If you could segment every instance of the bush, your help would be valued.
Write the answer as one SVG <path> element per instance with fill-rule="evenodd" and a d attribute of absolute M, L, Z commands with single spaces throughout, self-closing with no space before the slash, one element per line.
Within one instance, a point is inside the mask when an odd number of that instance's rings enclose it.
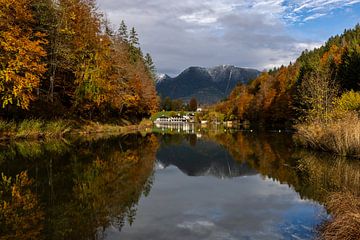
<path fill-rule="evenodd" d="M 153 122 L 151 120 L 147 119 L 143 119 L 140 123 L 139 125 L 139 129 L 141 129 L 152 128 L 153 126 Z"/>
<path fill-rule="evenodd" d="M 335 101 L 336 108 L 340 110 L 341 111 L 355 111 L 360 112 L 360 93 L 358 92 L 354 92 L 352 89 L 351 91 L 344 93 L 340 98 Z"/>
<path fill-rule="evenodd" d="M 213 111 L 209 111 L 204 117 L 204 118 L 202 119 L 207 120 L 210 122 L 223 122 L 225 118 L 225 115 L 221 113 Z"/>

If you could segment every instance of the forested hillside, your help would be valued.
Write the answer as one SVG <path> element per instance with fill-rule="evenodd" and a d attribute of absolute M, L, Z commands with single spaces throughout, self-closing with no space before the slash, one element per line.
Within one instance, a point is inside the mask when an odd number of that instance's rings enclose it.
<path fill-rule="evenodd" d="M 111 29 L 111 25 L 97 9 L 95 0 L 0 0 L 0 102 L 1 106 L 0 117 L 17 119 L 32 117 L 49 118 L 64 117 L 71 118 L 98 119 L 104 120 L 118 118 L 130 118 L 134 121 L 157 111 L 158 103 L 154 80 L 154 67 L 149 54 L 143 55 L 140 49 L 138 36 L 135 29 L 128 30 L 123 21 L 117 30 Z"/>
<path fill-rule="evenodd" d="M 360 91 L 360 24 L 353 29 L 349 30 L 345 30 L 343 34 L 332 37 L 320 48 L 309 51 L 304 51 L 295 63 L 291 63 L 287 67 L 283 66 L 263 73 L 256 79 L 247 85 L 241 85 L 234 89 L 227 100 L 216 105 L 216 110 L 226 114 L 227 119 L 238 119 L 242 120 L 247 119 L 252 121 L 263 122 L 305 121 L 309 119 L 319 121 L 327 121 L 335 118 L 335 112 L 338 113 L 343 110 L 349 110 L 360 111 L 360 94 L 356 91 Z"/>

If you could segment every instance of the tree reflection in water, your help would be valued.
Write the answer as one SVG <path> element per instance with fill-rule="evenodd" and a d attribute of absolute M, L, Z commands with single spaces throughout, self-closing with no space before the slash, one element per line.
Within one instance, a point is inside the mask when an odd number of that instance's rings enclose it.
<path fill-rule="evenodd" d="M 288 184 L 303 198 L 324 202 L 329 192 L 346 190 L 359 195 L 360 177 L 360 164 L 346 159 L 335 159 L 327 155 L 314 153 L 296 149 L 289 134 L 269 133 L 258 134 L 247 132 L 236 132 L 228 133 L 212 131 L 200 132 L 196 134 L 168 134 L 130 135 L 105 139 L 32 142 L 16 142 L 0 146 L 0 168 L 4 175 L 13 178 L 11 183 L 4 177 L 1 183 L 0 239 L 103 239 L 105 230 L 110 227 L 120 229 L 127 222 L 130 226 L 135 220 L 136 210 L 140 197 L 148 195 L 152 187 L 155 161 L 156 157 L 166 166 L 171 164 L 178 166 L 185 174 L 197 176 L 204 174 L 211 174 L 217 177 L 236 177 L 242 175 L 252 175 L 258 173 L 279 182 Z M 163 156 L 173 156 L 164 160 Z M 187 161 L 196 157 L 197 161 Z"/>
<path fill-rule="evenodd" d="M 211 138 L 228 149 L 232 156 L 238 161 L 245 162 L 264 176 L 271 178 L 280 182 L 289 184 L 303 198 L 314 200 L 324 203 L 327 199 L 328 194 L 335 192 L 350 192 L 358 196 L 360 195 L 360 161 L 329 154 L 309 151 L 297 148 L 293 143 L 290 134 L 269 133 L 260 135 L 249 133 L 239 132 L 235 134 L 215 134 Z"/>
<path fill-rule="evenodd" d="M 142 195 L 148 195 L 151 188 L 155 156 L 158 145 L 155 136 L 151 135 L 144 137 L 137 135 L 133 135 L 120 138 L 112 138 L 104 140 L 88 141 L 78 141 L 71 143 L 60 142 L 29 143 L 31 142 L 15 143 L 1 147 L 0 160 L 0 166 L 5 175 L 12 176 L 26 170 L 33 181 L 30 190 L 27 185 L 22 187 L 34 199 L 40 199 L 39 203 L 32 201 L 41 212 L 34 211 L 26 213 L 27 219 L 36 214 L 40 216 L 43 211 L 46 218 L 36 218 L 45 229 L 39 228 L 36 237 L 30 237 L 36 229 L 31 229 L 23 234 L 24 238 L 19 237 L 14 230 L 16 224 L 20 224 L 20 228 L 25 230 L 28 225 L 36 227 L 31 221 L 22 222 L 16 221 L 11 222 L 7 213 L 3 211 L 0 214 L 0 239 L 102 239 L 104 229 L 110 226 L 121 228 L 126 221 L 130 224 L 135 220 L 136 205 Z M 16 205 L 12 205 L 12 211 L 20 215 L 19 209 Z M 5 202 L 2 197 L 1 203 Z M 29 203 L 23 202 L 24 206 Z M 12 196 L 13 202 L 16 198 Z"/>
<path fill-rule="evenodd" d="M 261 133 L 247 132 L 241 132 L 225 133 L 222 131 L 211 131 L 207 132 L 201 132 L 201 140 L 197 139 L 197 145 L 204 141 L 209 152 L 211 147 L 211 142 L 218 144 L 225 148 L 232 158 L 239 163 L 238 168 L 248 166 L 252 171 L 246 170 L 247 174 L 255 171 L 266 177 L 270 178 L 281 183 L 286 183 L 304 198 L 318 201 L 322 203 L 326 200 L 328 194 L 333 192 L 344 191 L 350 192 L 356 195 L 360 195 L 360 165 L 359 161 L 334 156 L 329 154 L 312 152 L 297 148 L 293 143 L 291 134 L 285 133 L 265 132 Z M 171 162 L 176 165 L 186 173 L 193 173 L 196 163 L 191 164 L 191 168 L 185 169 L 184 164 L 189 156 L 189 151 L 195 151 L 189 147 L 194 145 L 193 135 L 176 135 L 166 134 L 161 136 L 162 147 L 159 149 L 165 149 L 172 145 L 182 146 L 181 150 L 166 155 L 177 156 Z M 220 160 L 213 154 L 209 154 L 208 160 L 214 162 Z M 165 159 L 165 165 L 170 165 Z M 188 150 L 184 148 L 187 144 Z M 180 159 L 179 164 L 175 163 Z M 201 146 L 197 152 L 200 152 Z M 173 151 L 177 151 L 174 147 Z M 214 156 L 214 160 L 210 159 Z M 198 153 L 191 153 L 193 155 Z"/>

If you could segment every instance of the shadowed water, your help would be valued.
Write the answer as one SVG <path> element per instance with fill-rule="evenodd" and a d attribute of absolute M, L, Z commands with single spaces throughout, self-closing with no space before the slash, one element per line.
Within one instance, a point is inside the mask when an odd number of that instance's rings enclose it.
<path fill-rule="evenodd" d="M 44 142 L 17 142 L 0 145 L 0 169 L 5 175 L 14 177 L 25 170 L 32 182 L 28 189 L 38 201 L 35 210 L 28 211 L 25 215 L 14 205 L 10 212 L 24 222 L 33 220 L 33 228 L 24 227 L 4 213 L 0 217 L 0 239 L 8 239 L 16 235 L 16 239 L 27 239 L 30 233 L 38 239 L 238 239 L 311 239 L 315 237 L 317 225 L 328 217 L 322 203 L 328 192 L 344 188 L 357 191 L 359 187 L 359 163 L 339 159 L 332 159 L 328 156 L 295 150 L 289 134 L 270 133 L 232 132 L 198 130 L 197 134 L 173 131 L 177 134 L 160 130 L 153 134 L 89 139 L 78 139 Z M 8 201 L 12 201 L 5 191 L 2 198 Z M 346 172 L 346 176 L 336 175 L 338 171 Z"/>

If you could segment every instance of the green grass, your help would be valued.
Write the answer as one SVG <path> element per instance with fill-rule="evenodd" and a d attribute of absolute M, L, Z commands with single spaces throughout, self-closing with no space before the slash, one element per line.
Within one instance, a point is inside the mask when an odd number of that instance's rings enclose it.
<path fill-rule="evenodd" d="M 31 120 L 24 120 L 18 124 L 16 135 L 16 137 L 21 138 L 35 137 L 39 136 L 42 132 L 42 128 L 44 124 L 45 123 L 41 120 L 29 119 Z"/>
<path fill-rule="evenodd" d="M 11 121 L 7 122 L 9 121 L 0 120 L 0 133 L 4 132 L 5 133 L 15 132 L 16 131 L 16 127 L 17 127 L 15 122 L 13 121 Z"/>
<path fill-rule="evenodd" d="M 63 136 L 71 132 L 80 135 L 95 133 L 120 134 L 142 130 L 147 130 L 152 128 L 152 121 L 148 119 L 143 120 L 139 125 L 133 125 L 129 122 L 123 120 L 121 125 L 115 124 L 106 124 L 88 121 L 83 121 L 57 120 L 47 121 L 39 119 L 26 119 L 17 123 L 13 121 L 8 121 L 0 120 L 0 139 L 32 139 L 47 138 L 49 139 Z"/>
<path fill-rule="evenodd" d="M 55 136 L 61 136 L 71 131 L 71 127 L 69 123 L 69 122 L 62 120 L 59 120 L 55 121 L 47 122 L 43 127 L 43 131 L 46 137 Z"/>
<path fill-rule="evenodd" d="M 49 137 L 53 137 L 62 136 L 67 133 L 71 130 L 70 122 L 62 120 L 45 121 L 37 119 L 26 119 L 17 123 L 13 121 L 8 121 L 0 120 L 0 135 L 11 138 L 30 138 Z"/>

